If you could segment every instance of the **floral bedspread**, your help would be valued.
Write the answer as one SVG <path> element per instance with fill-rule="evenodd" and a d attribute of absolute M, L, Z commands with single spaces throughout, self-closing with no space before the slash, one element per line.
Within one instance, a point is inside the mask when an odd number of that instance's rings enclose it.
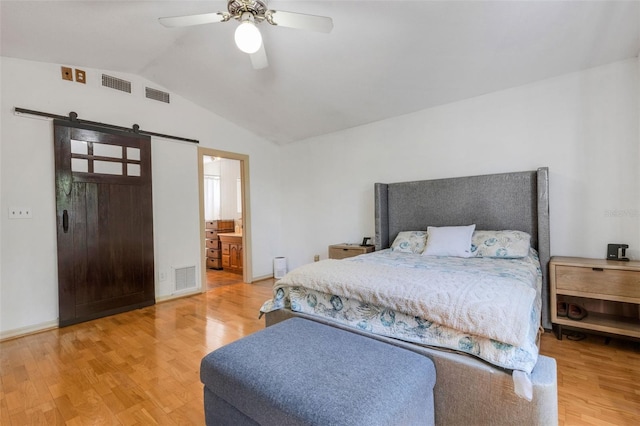
<path fill-rule="evenodd" d="M 261 311 L 266 312 L 287 307 L 294 311 L 322 317 L 373 333 L 424 345 L 446 348 L 474 355 L 497 366 L 530 373 L 536 363 L 538 354 L 537 339 L 540 322 L 541 292 L 542 277 L 536 251 L 532 249 L 529 256 L 521 259 L 431 257 L 385 250 L 348 259 L 317 262 L 292 271 L 274 285 L 274 298 L 263 305 Z"/>

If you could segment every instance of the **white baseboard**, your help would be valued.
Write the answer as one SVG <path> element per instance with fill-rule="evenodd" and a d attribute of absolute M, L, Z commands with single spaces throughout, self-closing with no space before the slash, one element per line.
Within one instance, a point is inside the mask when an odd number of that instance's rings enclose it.
<path fill-rule="evenodd" d="M 202 290 L 198 288 L 198 289 L 186 292 L 181 292 L 163 296 L 156 296 L 156 303 L 160 303 L 176 299 L 178 299 L 203 293 L 203 290 Z"/>
<path fill-rule="evenodd" d="M 252 281 L 250 282 L 253 283 L 258 281 L 267 280 L 265 279 L 270 279 L 274 278 L 273 274 L 269 274 L 271 275 L 267 275 L 259 277 L 253 277 Z"/>
<path fill-rule="evenodd" d="M 10 339 L 22 337 L 29 335 L 49 330 L 58 328 L 59 324 L 58 319 L 54 320 L 15 329 L 0 332 L 0 341 L 8 340 Z"/>

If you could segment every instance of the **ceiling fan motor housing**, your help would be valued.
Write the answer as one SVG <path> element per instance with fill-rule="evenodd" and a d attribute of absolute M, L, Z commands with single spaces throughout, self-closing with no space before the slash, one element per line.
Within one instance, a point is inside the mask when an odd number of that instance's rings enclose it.
<path fill-rule="evenodd" d="M 260 32 L 254 24 L 264 21 L 271 25 L 327 33 L 331 32 L 334 23 L 330 17 L 311 15 L 300 13 L 273 10 L 267 9 L 267 0 L 227 0 L 227 12 L 200 13 L 200 14 L 159 18 L 159 23 L 166 27 L 183 27 L 222 22 L 227 22 L 232 18 L 240 22 L 234 37 L 237 45 L 242 51 L 251 55 L 252 66 L 256 69 L 265 68 L 268 64 L 265 51 L 262 44 L 262 37 Z"/>
<path fill-rule="evenodd" d="M 267 7 L 265 2 L 258 0 L 228 0 L 228 12 L 234 17 L 240 17 L 243 13 L 248 12 L 252 13 L 256 17 L 264 17 L 267 10 Z"/>

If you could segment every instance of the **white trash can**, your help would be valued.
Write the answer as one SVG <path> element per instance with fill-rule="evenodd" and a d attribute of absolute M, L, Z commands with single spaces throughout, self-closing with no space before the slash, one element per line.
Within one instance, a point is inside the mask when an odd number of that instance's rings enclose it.
<path fill-rule="evenodd" d="M 274 278 L 278 279 L 282 278 L 286 275 L 287 271 L 287 266 L 286 257 L 277 257 L 275 258 L 274 259 Z"/>

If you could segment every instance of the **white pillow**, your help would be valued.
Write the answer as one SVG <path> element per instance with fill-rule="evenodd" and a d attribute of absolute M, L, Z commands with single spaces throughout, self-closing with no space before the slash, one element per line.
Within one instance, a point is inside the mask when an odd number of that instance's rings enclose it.
<path fill-rule="evenodd" d="M 475 224 L 464 226 L 428 227 L 427 232 L 427 243 L 423 255 L 428 256 L 448 256 L 468 258 L 473 256 L 471 249 L 471 241 L 472 235 L 475 229 Z"/>
<path fill-rule="evenodd" d="M 403 231 L 398 233 L 391 246 L 392 251 L 421 254 L 425 249 L 427 234 L 425 231 Z"/>

